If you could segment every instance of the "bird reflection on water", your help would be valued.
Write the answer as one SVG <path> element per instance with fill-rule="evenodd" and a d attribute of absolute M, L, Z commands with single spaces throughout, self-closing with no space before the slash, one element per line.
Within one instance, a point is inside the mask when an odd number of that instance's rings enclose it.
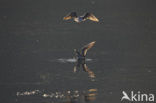
<path fill-rule="evenodd" d="M 95 73 L 89 69 L 85 62 L 84 63 L 80 62 L 78 62 L 74 67 L 74 71 L 73 69 L 74 73 L 76 73 L 78 67 L 79 68 L 81 65 L 83 69 L 83 70 L 88 73 L 89 76 L 93 81 L 95 77 Z"/>

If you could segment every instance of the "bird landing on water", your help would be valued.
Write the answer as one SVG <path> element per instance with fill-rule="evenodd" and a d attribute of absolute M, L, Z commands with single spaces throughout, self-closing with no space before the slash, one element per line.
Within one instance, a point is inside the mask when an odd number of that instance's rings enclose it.
<path fill-rule="evenodd" d="M 76 58 L 78 61 L 79 62 L 85 62 L 85 58 L 88 50 L 93 47 L 96 41 L 92 41 L 94 42 L 90 42 L 90 43 L 86 45 L 81 48 L 81 51 L 79 51 L 76 49 L 74 49 L 75 55 L 76 53 Z"/>
<path fill-rule="evenodd" d="M 85 72 L 88 72 L 89 77 L 93 79 L 94 77 L 95 79 L 95 75 L 94 72 L 89 69 L 85 62 L 86 61 L 85 57 L 86 59 L 86 55 L 88 50 L 93 47 L 96 41 L 92 41 L 94 42 L 90 42 L 90 43 L 86 45 L 81 48 L 81 51 L 79 51 L 75 49 L 74 50 L 74 51 L 76 55 L 77 63 L 74 67 L 74 72 L 78 71 L 77 70 L 77 67 L 78 69 L 81 65 L 83 69 Z"/>
<path fill-rule="evenodd" d="M 88 12 L 81 16 L 77 16 L 77 13 L 76 12 L 72 12 L 70 13 L 62 19 L 64 20 L 68 20 L 73 18 L 74 21 L 78 23 L 84 21 L 88 19 L 92 21 L 99 22 L 98 18 L 95 17 L 92 13 L 88 13 Z"/>

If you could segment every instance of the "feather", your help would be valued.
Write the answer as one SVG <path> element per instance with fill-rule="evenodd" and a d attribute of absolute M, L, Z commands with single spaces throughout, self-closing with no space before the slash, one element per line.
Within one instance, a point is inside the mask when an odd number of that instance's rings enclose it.
<path fill-rule="evenodd" d="M 86 45 L 82 48 L 82 55 L 85 56 L 86 56 L 87 51 L 94 46 L 94 45 L 96 41 L 94 41 Z"/>
<path fill-rule="evenodd" d="M 98 22 L 100 21 L 91 13 L 86 13 L 83 17 L 83 19 L 87 19 Z"/>
<path fill-rule="evenodd" d="M 68 20 L 74 17 L 77 17 L 77 13 L 76 12 L 72 12 L 68 14 L 66 14 L 68 15 L 63 18 L 64 20 Z"/>

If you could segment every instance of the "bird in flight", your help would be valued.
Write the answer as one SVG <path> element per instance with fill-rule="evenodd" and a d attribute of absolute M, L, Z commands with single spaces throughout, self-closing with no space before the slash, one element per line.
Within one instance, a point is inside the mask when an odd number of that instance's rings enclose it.
<path fill-rule="evenodd" d="M 66 14 L 68 15 L 64 17 L 63 20 L 68 20 L 73 18 L 74 21 L 78 23 L 84 21 L 88 19 L 92 21 L 99 22 L 98 18 L 96 18 L 93 14 L 88 12 L 81 16 L 77 16 L 77 13 L 76 12 L 72 12 L 68 14 Z"/>

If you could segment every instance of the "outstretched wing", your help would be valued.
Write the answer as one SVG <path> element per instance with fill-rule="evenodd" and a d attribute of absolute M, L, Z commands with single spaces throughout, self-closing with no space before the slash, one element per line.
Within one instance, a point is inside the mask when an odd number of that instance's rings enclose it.
<path fill-rule="evenodd" d="M 83 19 L 87 19 L 97 22 L 99 22 L 98 18 L 97 18 L 91 13 L 86 13 L 83 17 Z"/>
<path fill-rule="evenodd" d="M 82 55 L 85 56 L 86 56 L 87 51 L 94 46 L 94 45 L 96 41 L 94 41 L 86 45 L 82 48 Z"/>
<path fill-rule="evenodd" d="M 78 17 L 77 16 L 76 12 L 72 12 L 68 14 L 66 14 L 68 15 L 64 17 L 63 20 L 68 20 L 74 17 Z"/>

